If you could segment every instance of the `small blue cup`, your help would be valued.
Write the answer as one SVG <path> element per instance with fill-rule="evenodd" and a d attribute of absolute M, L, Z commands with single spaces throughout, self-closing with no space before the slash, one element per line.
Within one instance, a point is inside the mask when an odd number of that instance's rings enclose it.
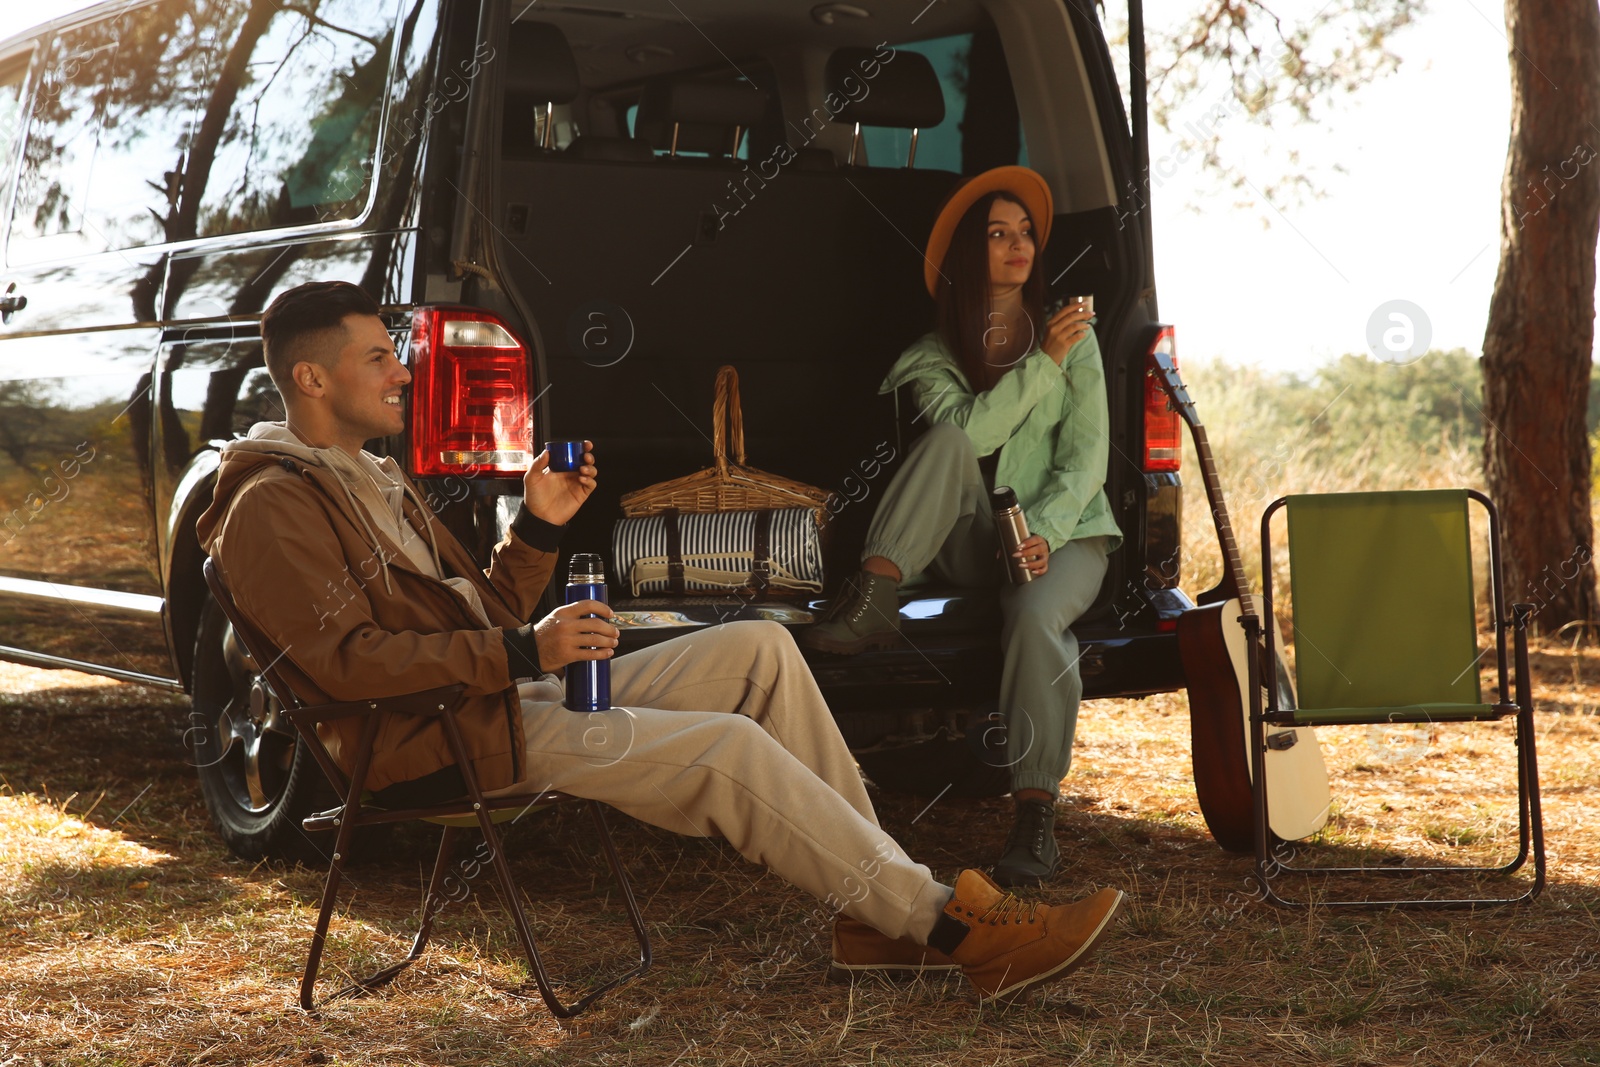
<path fill-rule="evenodd" d="M 574 441 L 546 441 L 545 447 L 549 454 L 549 470 L 554 473 L 577 471 L 582 465 L 585 443 L 581 440 Z"/>

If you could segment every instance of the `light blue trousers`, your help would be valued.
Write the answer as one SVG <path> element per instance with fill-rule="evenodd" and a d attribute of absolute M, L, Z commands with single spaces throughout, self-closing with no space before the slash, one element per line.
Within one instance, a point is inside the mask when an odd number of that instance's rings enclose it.
<path fill-rule="evenodd" d="M 870 526 L 862 558 L 879 555 L 893 562 L 907 580 L 926 571 L 957 586 L 999 589 L 1004 660 L 999 701 L 1013 790 L 1040 789 L 1055 796 L 1069 767 L 1082 688 L 1078 642 L 1069 627 L 1094 603 L 1107 569 L 1107 538 L 1100 536 L 1071 541 L 1051 553 L 1047 574 L 1023 585 L 1011 585 L 996 554 L 999 545 L 986 485 L 966 431 L 950 423 L 932 425 L 917 441 L 889 485 Z"/>

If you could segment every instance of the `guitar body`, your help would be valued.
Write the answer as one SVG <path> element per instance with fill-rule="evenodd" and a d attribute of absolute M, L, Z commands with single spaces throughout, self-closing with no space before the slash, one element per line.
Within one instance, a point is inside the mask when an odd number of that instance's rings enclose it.
<path fill-rule="evenodd" d="M 1238 619 L 1244 609 L 1237 597 L 1189 610 L 1179 617 L 1177 632 L 1190 700 L 1192 757 L 1197 796 L 1206 824 L 1219 845 L 1228 852 L 1253 852 L 1253 810 L 1248 687 L 1248 642 Z M 1283 840 L 1299 840 L 1317 832 L 1327 821 L 1331 800 L 1326 767 L 1314 732 L 1309 728 L 1268 727 L 1268 819 L 1271 832 Z M 1294 706 L 1293 684 L 1281 657 L 1282 637 L 1276 644 L 1280 656 L 1274 670 L 1281 709 Z M 1253 594 L 1247 599 L 1258 616 L 1263 606 Z"/>

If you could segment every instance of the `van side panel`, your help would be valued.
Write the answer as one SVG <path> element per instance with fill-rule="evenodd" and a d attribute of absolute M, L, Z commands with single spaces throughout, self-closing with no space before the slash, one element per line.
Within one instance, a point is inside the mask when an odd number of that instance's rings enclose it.
<path fill-rule="evenodd" d="M 27 299 L 0 327 L 0 644 L 15 657 L 72 659 L 135 675 L 177 680 L 190 657 L 199 591 L 192 511 L 209 490 L 189 477 L 198 455 L 282 411 L 262 363 L 256 317 L 275 293 L 304 280 L 340 278 L 363 285 L 387 306 L 405 307 L 414 289 L 419 171 L 436 102 L 427 97 L 436 65 L 439 0 L 327 0 L 314 21 L 294 7 L 232 0 L 202 8 L 179 0 L 113 8 L 41 40 L 22 113 L 15 195 L 5 197 L 6 266 L 0 267 L 0 289 Z M 404 133 L 380 142 L 384 119 L 411 116 Z M 408 76 L 390 82 L 396 55 Z"/>
<path fill-rule="evenodd" d="M 5 270 L 5 281 L 27 296 L 28 305 L 0 327 L 0 612 L 4 643 L 45 654 L 106 664 L 141 673 L 167 676 L 168 666 L 160 616 L 161 594 L 148 492 L 150 481 L 150 386 L 158 332 L 151 323 L 137 321 L 127 296 L 129 279 L 155 267 L 157 256 L 110 254 L 73 264 L 70 270 L 44 267 Z M 94 332 L 82 332 L 85 321 L 102 327 Z"/>

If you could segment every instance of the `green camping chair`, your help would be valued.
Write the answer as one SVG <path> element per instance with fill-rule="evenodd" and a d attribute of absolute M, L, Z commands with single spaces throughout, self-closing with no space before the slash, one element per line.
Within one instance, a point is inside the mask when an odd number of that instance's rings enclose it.
<path fill-rule="evenodd" d="M 1254 779 L 1255 874 L 1265 899 L 1280 905 L 1306 906 L 1312 901 L 1284 899 L 1272 887 L 1274 877 L 1284 871 L 1324 875 L 1380 872 L 1438 875 L 1510 874 L 1533 855 L 1536 876 L 1524 892 L 1514 896 L 1455 899 L 1372 899 L 1316 901 L 1346 907 L 1397 905 L 1453 909 L 1532 900 L 1546 881 L 1526 634 L 1533 607 L 1517 603 L 1508 619 L 1502 593 L 1499 517 L 1490 498 L 1471 489 L 1298 495 L 1278 499 L 1265 510 L 1261 526 L 1265 623 L 1252 615 L 1243 619 L 1250 642 L 1265 632 L 1265 661 L 1250 660 L 1253 675 L 1261 662 L 1275 663 L 1270 522 L 1280 507 L 1287 511 L 1298 708 L 1279 708 L 1277 686 L 1264 693 L 1258 679 L 1252 679 L 1252 760 L 1261 771 Z M 1489 722 L 1515 716 L 1520 826 L 1518 854 L 1503 866 L 1293 867 L 1270 855 L 1264 752 L 1267 726 Z M 1478 500 L 1488 512 L 1492 601 L 1498 683 L 1494 702 L 1485 703 L 1479 687 L 1478 662 L 1490 649 L 1478 650 L 1470 544 L 1468 498 Z M 1510 698 L 1507 629 L 1514 631 L 1516 670 L 1515 702 Z"/>

